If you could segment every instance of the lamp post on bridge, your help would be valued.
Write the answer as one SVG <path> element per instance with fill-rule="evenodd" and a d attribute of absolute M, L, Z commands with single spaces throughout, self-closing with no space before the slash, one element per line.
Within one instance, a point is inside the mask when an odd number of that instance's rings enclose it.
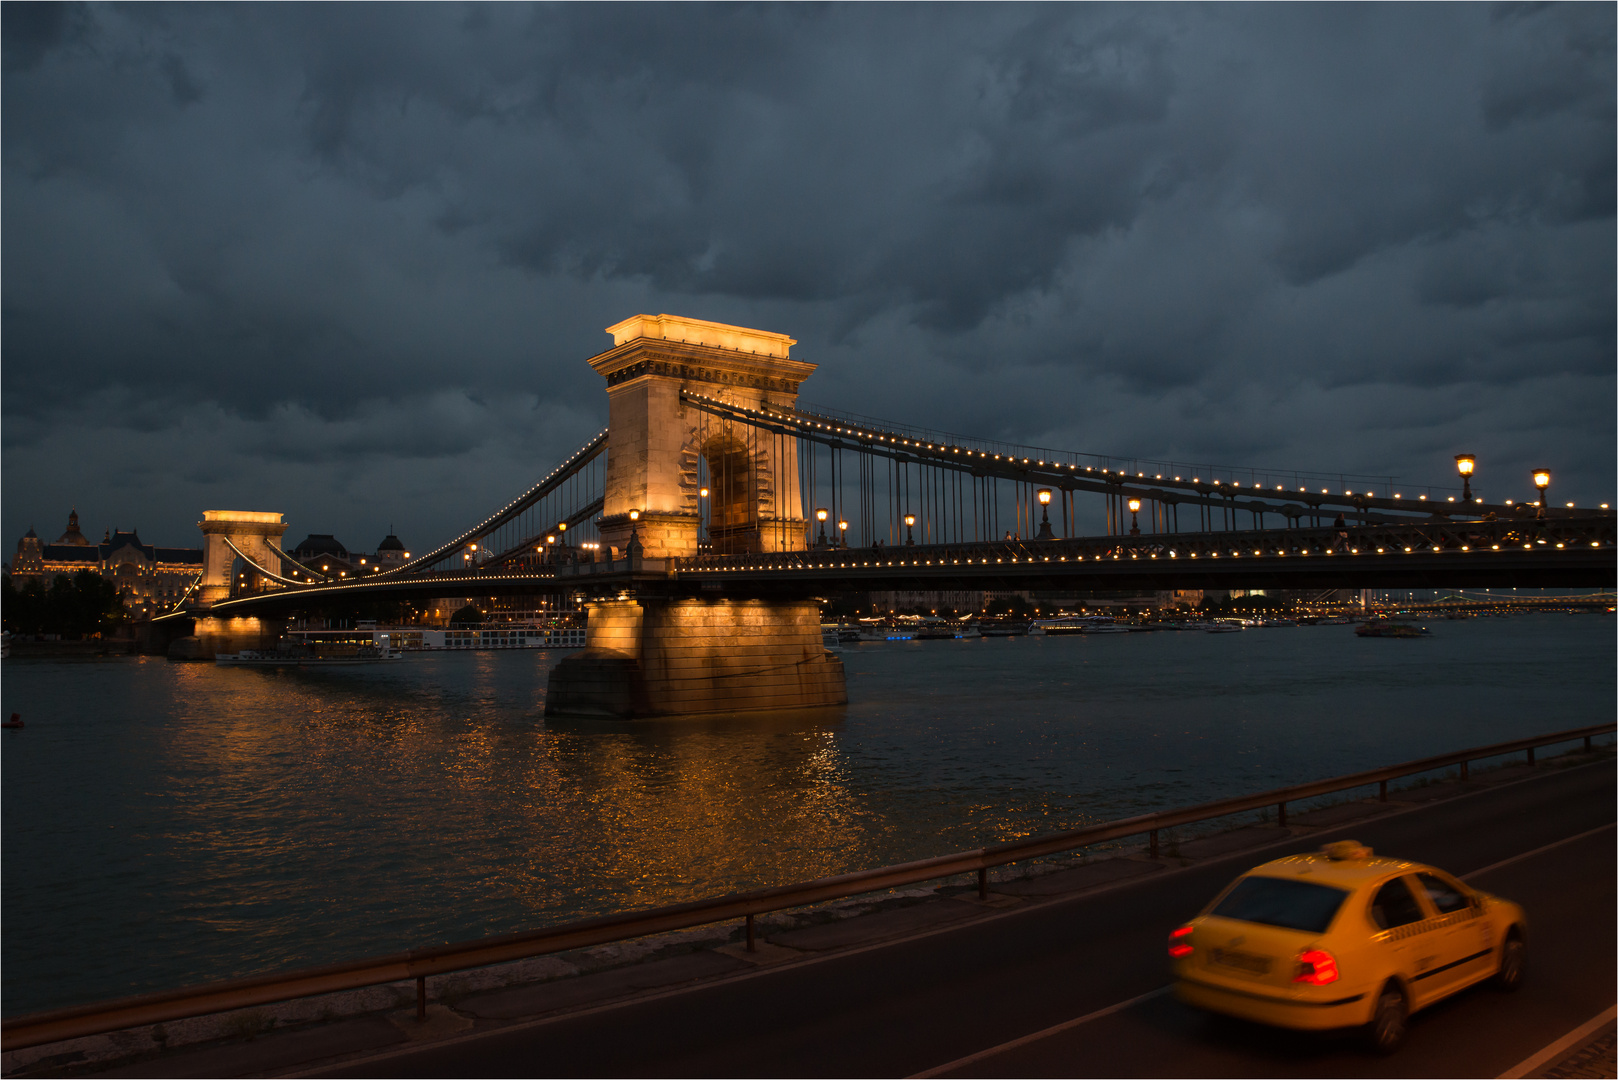
<path fill-rule="evenodd" d="M 847 531 L 849 524 L 846 519 L 840 519 L 838 523 L 838 527 L 840 531 L 840 545 L 842 549 L 847 549 Z"/>
<path fill-rule="evenodd" d="M 1128 500 L 1128 507 L 1132 515 L 1132 523 L 1130 531 L 1130 536 L 1137 536 L 1141 534 L 1138 525 L 1138 512 L 1141 506 L 1141 500 L 1138 498 L 1132 498 Z"/>
<path fill-rule="evenodd" d="M 907 535 L 906 546 L 914 546 L 913 527 L 916 519 L 914 513 L 908 513 L 904 515 L 904 520 L 907 530 Z"/>
<path fill-rule="evenodd" d="M 1470 488 L 1470 478 L 1475 468 L 1475 456 L 1470 454 L 1459 454 L 1454 457 L 1459 474 L 1463 479 L 1463 491 L 1462 498 L 1463 502 L 1471 503 L 1472 495 Z"/>
<path fill-rule="evenodd" d="M 1538 468 L 1533 471 L 1533 482 L 1539 492 L 1538 508 L 1537 517 L 1542 518 L 1546 516 L 1547 503 L 1546 498 L 1546 492 L 1551 479 L 1550 471 L 1546 468 Z"/>
<path fill-rule="evenodd" d="M 817 547 L 823 549 L 829 547 L 825 529 L 825 524 L 829 515 L 829 511 L 823 507 L 815 509 L 815 514 L 816 518 L 819 523 L 819 533 L 817 543 Z"/>
<path fill-rule="evenodd" d="M 1052 498 L 1052 490 L 1048 488 L 1040 488 L 1037 492 L 1038 500 L 1042 508 L 1042 522 L 1037 535 L 1037 539 L 1044 540 L 1054 539 L 1054 534 L 1048 518 L 1048 508 Z"/>

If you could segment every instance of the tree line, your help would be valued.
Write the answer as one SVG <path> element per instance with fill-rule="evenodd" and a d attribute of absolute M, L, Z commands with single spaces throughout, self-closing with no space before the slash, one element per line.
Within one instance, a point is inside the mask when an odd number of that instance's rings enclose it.
<path fill-rule="evenodd" d="M 66 640 L 75 640 L 110 633 L 128 617 L 120 594 L 115 585 L 90 570 L 81 570 L 71 576 L 58 574 L 47 587 L 37 578 L 27 578 L 19 589 L 7 573 L 0 582 L 0 618 L 5 630 L 18 635 L 55 634 Z"/>

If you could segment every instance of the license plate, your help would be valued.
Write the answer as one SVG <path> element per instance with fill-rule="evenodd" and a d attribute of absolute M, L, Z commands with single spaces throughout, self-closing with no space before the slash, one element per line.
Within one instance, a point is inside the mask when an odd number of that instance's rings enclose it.
<path fill-rule="evenodd" d="M 1213 962 L 1221 965 L 1238 969 L 1249 973 L 1261 975 L 1266 974 L 1270 971 L 1272 962 L 1270 958 L 1233 950 L 1215 948 L 1210 951 L 1210 956 Z"/>

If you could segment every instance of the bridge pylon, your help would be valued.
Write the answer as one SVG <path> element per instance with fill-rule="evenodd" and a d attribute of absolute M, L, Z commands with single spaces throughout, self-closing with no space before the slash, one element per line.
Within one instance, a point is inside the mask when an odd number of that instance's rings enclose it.
<path fill-rule="evenodd" d="M 693 556 L 699 551 L 703 487 L 708 489 L 709 542 L 716 553 L 731 554 L 803 550 L 805 533 L 796 439 L 771 437 L 754 426 L 716 418 L 681 402 L 682 391 L 693 391 L 752 409 L 794 406 L 800 385 L 817 366 L 789 358 L 794 339 L 787 335 L 678 316 L 641 314 L 611 326 L 615 347 L 588 361 L 607 381 L 609 400 L 608 463 L 600 528 L 603 544 L 624 553 L 634 538 L 646 559 Z"/>
<path fill-rule="evenodd" d="M 694 393 L 757 411 L 795 406 L 799 387 L 816 366 L 789 358 L 794 340 L 786 335 L 664 314 L 635 316 L 608 328 L 615 346 L 589 362 L 607 380 L 609 399 L 608 462 L 599 531 L 614 560 L 629 554 L 629 567 L 699 554 L 705 508 L 710 549 L 719 555 L 801 551 L 808 546 L 796 440 L 686 405 L 681 394 Z M 843 664 L 823 648 L 817 602 L 627 596 L 590 603 L 586 649 L 563 659 L 551 672 L 545 713 L 627 718 L 832 706 L 847 703 Z"/>
<path fill-rule="evenodd" d="M 237 556 L 231 545 L 261 565 L 278 571 L 281 566 L 281 539 L 288 526 L 280 512 L 207 510 L 198 524 L 204 536 L 204 567 L 196 598 L 196 615 L 193 636 L 171 645 L 171 655 L 187 659 L 208 659 L 221 652 L 272 647 L 284 631 L 285 619 L 255 616 L 209 617 L 205 609 L 231 597 L 233 570 Z"/>

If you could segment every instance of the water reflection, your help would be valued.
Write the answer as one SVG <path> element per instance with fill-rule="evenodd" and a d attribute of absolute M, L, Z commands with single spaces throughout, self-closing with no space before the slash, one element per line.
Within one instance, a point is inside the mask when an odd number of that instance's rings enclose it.
<path fill-rule="evenodd" d="M 8 1013 L 299 964 L 314 963 L 844 872 L 1472 745 L 1611 716 L 1613 620 L 1542 618 L 1452 625 L 1420 643 L 1364 642 L 1320 628 L 1228 635 L 1158 635 L 870 645 L 846 651 L 852 703 L 846 710 L 614 724 L 541 719 L 551 653 L 531 652 L 420 655 L 385 669 L 272 671 L 138 660 L 88 664 L 7 660 L 3 709 L 23 712 L 29 728 L 4 740 L 4 991 Z M 1542 705 L 1553 686 L 1560 710 L 1548 719 Z"/>

